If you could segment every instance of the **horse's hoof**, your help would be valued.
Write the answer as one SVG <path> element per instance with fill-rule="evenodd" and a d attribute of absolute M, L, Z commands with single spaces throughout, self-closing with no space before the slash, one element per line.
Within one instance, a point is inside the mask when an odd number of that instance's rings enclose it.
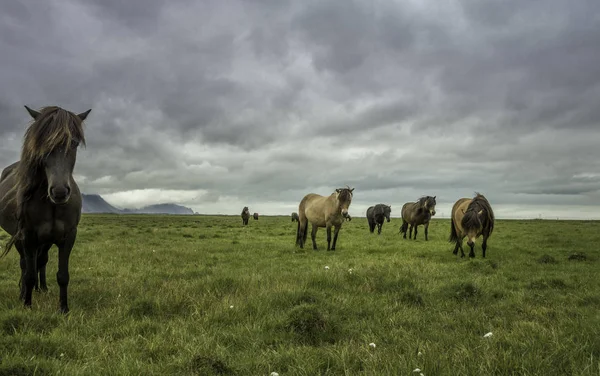
<path fill-rule="evenodd" d="M 69 309 L 67 305 L 66 307 L 62 307 L 59 309 L 59 313 L 63 314 L 65 315 L 69 313 Z"/>

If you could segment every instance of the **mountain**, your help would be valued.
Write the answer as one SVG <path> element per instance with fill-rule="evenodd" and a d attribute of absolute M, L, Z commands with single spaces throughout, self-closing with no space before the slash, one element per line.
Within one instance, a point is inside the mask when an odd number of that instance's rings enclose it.
<path fill-rule="evenodd" d="M 194 214 L 192 209 L 179 205 L 171 203 L 157 204 L 148 206 L 138 209 L 119 209 L 111 205 L 103 199 L 100 195 L 94 194 L 82 194 L 83 207 L 82 209 L 83 213 L 104 213 L 127 214 L 162 214 L 185 215 L 190 215 Z"/>
<path fill-rule="evenodd" d="M 121 210 L 114 207 L 104 200 L 100 195 L 94 194 L 86 195 L 88 194 L 82 194 L 82 201 L 83 205 L 82 210 L 83 213 L 121 213 Z"/>
<path fill-rule="evenodd" d="M 179 205 L 171 203 L 166 203 L 162 204 L 158 204 L 146 206 L 142 208 L 138 209 L 124 209 L 122 213 L 148 214 L 163 214 L 186 215 L 190 215 L 194 214 L 193 210 L 189 208 Z"/>

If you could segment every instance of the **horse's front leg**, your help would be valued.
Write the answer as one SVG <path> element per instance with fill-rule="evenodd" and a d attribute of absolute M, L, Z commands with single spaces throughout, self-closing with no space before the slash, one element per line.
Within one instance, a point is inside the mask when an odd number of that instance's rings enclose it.
<path fill-rule="evenodd" d="M 475 246 L 475 242 L 470 240 L 466 241 L 470 248 L 469 256 L 470 258 L 474 258 L 475 256 L 474 248 Z"/>
<path fill-rule="evenodd" d="M 341 225 L 339 226 L 335 226 L 334 236 L 333 241 L 333 245 L 331 249 L 332 251 L 335 250 L 338 237 L 339 230 L 341 229 Z"/>
<path fill-rule="evenodd" d="M 48 260 L 48 252 L 52 244 L 47 245 L 43 245 L 38 251 L 37 266 L 39 277 L 39 286 L 38 288 L 37 277 L 36 280 L 35 289 L 37 291 L 48 292 L 46 277 L 46 267 Z"/>
<path fill-rule="evenodd" d="M 412 235 L 413 227 L 415 227 L 411 224 L 409 228 L 409 237 L 407 238 L 412 239 Z"/>
<path fill-rule="evenodd" d="M 428 228 L 429 224 L 428 222 L 424 224 L 424 228 L 425 240 L 428 241 Z"/>
<path fill-rule="evenodd" d="M 60 311 L 65 314 L 69 312 L 67 295 L 67 291 L 70 278 L 69 273 L 69 262 L 70 254 L 76 239 L 77 229 L 75 228 L 67 235 L 63 243 L 58 245 L 59 251 L 58 269 L 57 276 L 57 280 L 60 290 Z"/>
<path fill-rule="evenodd" d="M 27 267 L 25 255 L 22 244 L 19 240 L 15 244 L 15 246 L 20 256 L 20 261 L 21 275 L 19 283 L 20 292 L 19 297 L 20 300 L 24 301 L 25 297 L 25 279 Z"/>
<path fill-rule="evenodd" d="M 414 239 L 415 241 L 417 237 L 417 233 L 418 225 L 415 225 L 414 228 Z"/>
<path fill-rule="evenodd" d="M 36 263 L 37 261 L 37 246 L 34 241 L 31 240 L 32 236 L 27 234 L 25 234 L 22 244 L 23 257 L 25 262 L 25 273 L 23 274 L 21 292 L 25 307 L 30 308 L 32 304 L 32 292 L 36 283 L 37 277 Z"/>
<path fill-rule="evenodd" d="M 378 228 L 378 234 L 381 234 L 382 228 L 382 224 L 384 223 L 379 223 L 377 224 Z"/>

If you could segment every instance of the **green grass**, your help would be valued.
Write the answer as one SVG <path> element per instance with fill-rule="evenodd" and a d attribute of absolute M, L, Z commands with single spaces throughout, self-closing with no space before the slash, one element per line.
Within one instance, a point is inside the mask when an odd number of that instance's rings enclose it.
<path fill-rule="evenodd" d="M 398 234 L 399 218 L 384 224 L 382 235 L 370 234 L 365 218 L 355 218 L 341 229 L 336 252 L 326 252 L 325 230 L 318 230 L 319 251 L 294 247 L 296 224 L 287 217 L 263 217 L 243 228 L 239 217 L 211 217 L 84 215 L 71 259 L 70 315 L 58 315 L 58 287 L 55 281 L 58 253 L 52 248 L 48 271 L 49 293 L 34 293 L 32 310 L 25 310 L 18 299 L 18 254 L 14 251 L 0 261 L 0 375 L 58 374 L 81 375 L 268 375 L 274 371 L 282 375 L 410 375 L 418 367 L 426 375 L 600 375 L 600 221 L 498 221 L 484 260 L 478 243 L 475 260 L 452 255 L 448 220 L 435 220 L 430 227 L 430 242 L 424 242 L 422 229 L 417 241 L 405 240 Z M 8 236 L 0 231 L 0 242 L 4 243 Z"/>

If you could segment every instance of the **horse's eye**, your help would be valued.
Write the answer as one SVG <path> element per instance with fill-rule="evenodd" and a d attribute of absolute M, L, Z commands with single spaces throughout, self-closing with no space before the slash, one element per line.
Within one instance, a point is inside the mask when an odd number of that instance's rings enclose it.
<path fill-rule="evenodd" d="M 71 143 L 70 147 L 73 149 L 77 148 L 79 146 L 79 142 L 75 140 L 74 139 Z"/>

